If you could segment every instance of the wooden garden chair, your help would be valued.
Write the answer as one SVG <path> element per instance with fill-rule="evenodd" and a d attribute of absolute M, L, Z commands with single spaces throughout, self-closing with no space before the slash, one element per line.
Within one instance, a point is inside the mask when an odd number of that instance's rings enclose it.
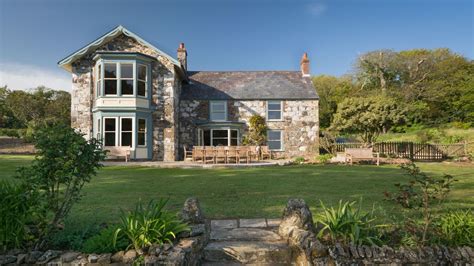
<path fill-rule="evenodd" d="M 222 161 L 223 163 L 227 163 L 227 151 L 224 146 L 217 146 L 215 152 L 215 162 L 218 163 Z"/>
<path fill-rule="evenodd" d="M 355 162 L 360 161 L 375 161 L 377 166 L 380 164 L 380 158 L 379 153 L 374 153 L 372 148 L 346 148 L 345 151 L 345 161 L 351 165 Z"/>
<path fill-rule="evenodd" d="M 215 155 L 216 151 L 214 147 L 212 146 L 205 146 L 204 149 L 204 163 L 209 163 L 207 162 L 215 163 Z"/>
<path fill-rule="evenodd" d="M 244 161 L 248 164 L 250 161 L 250 150 L 246 147 L 239 147 L 241 148 L 237 149 L 237 160 L 239 164 L 243 161 Z"/>
<path fill-rule="evenodd" d="M 184 159 L 185 161 L 190 160 L 194 160 L 193 153 L 193 149 L 188 148 L 185 144 L 183 147 L 184 153 Z"/>
<path fill-rule="evenodd" d="M 192 157 L 194 162 L 200 161 L 204 163 L 204 158 L 205 154 L 204 149 L 203 147 L 195 147 L 193 148 Z"/>
<path fill-rule="evenodd" d="M 266 158 L 271 160 L 272 159 L 272 155 L 271 151 L 268 146 L 261 146 L 260 152 L 260 156 L 263 161 Z"/>
<path fill-rule="evenodd" d="M 238 162 L 238 158 L 236 146 L 230 146 L 225 148 L 227 148 L 227 163 L 236 163 Z"/>

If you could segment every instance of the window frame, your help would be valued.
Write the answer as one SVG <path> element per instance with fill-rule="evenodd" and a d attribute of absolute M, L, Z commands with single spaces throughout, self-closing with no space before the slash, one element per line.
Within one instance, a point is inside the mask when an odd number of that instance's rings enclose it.
<path fill-rule="evenodd" d="M 136 132 L 135 127 L 135 118 L 133 117 L 124 116 L 122 117 L 118 117 L 120 118 L 119 135 L 120 137 L 118 145 L 120 147 L 127 147 L 122 145 L 122 133 L 131 133 L 131 142 L 130 147 L 133 148 L 135 147 L 135 136 L 134 132 Z M 122 128 L 122 121 L 125 119 L 131 119 L 131 123 L 132 127 L 131 131 L 123 131 Z"/>
<path fill-rule="evenodd" d="M 268 121 L 283 121 L 283 101 L 281 100 L 267 100 L 266 112 L 267 120 Z M 271 119 L 269 115 L 270 112 L 277 112 L 277 110 L 280 114 L 280 118 L 276 119 Z M 270 110 L 270 104 L 275 104 L 278 103 L 280 104 L 280 106 L 279 110 L 274 109 Z"/>
<path fill-rule="evenodd" d="M 212 121 L 228 121 L 228 105 L 226 100 L 211 100 L 213 101 L 209 101 L 209 120 Z M 224 119 L 213 119 L 213 112 L 214 114 L 213 108 L 214 110 L 213 105 L 218 104 L 223 103 L 224 105 Z M 219 113 L 221 113 L 220 111 Z"/>
<path fill-rule="evenodd" d="M 134 81 L 135 88 L 134 91 L 136 96 L 139 97 L 147 98 L 148 96 L 148 86 L 149 72 L 148 74 L 149 69 L 148 65 L 143 63 L 136 63 L 136 68 L 134 72 L 135 73 L 136 73 Z M 139 95 L 138 92 L 138 83 L 140 82 L 144 82 L 145 86 L 145 95 Z M 144 66 L 145 68 L 145 80 L 141 80 L 139 77 L 139 68 L 140 66 Z"/>
<path fill-rule="evenodd" d="M 137 142 L 137 147 L 146 147 L 147 145 L 147 119 L 143 118 L 137 118 L 137 128 L 136 132 Z M 144 134 L 144 144 L 139 144 L 139 134 Z M 145 123 L 145 127 L 143 132 L 141 131 L 140 130 L 140 120 L 143 120 Z"/>
<path fill-rule="evenodd" d="M 118 117 L 102 117 L 102 123 L 103 133 L 102 131 L 103 145 L 105 147 L 117 147 L 118 141 L 118 126 L 119 128 L 118 121 Z M 106 139 L 105 137 L 106 133 L 111 132 L 113 131 L 108 131 L 107 132 L 105 124 L 107 119 L 111 119 L 115 120 L 115 130 L 112 132 L 114 132 L 115 136 L 114 140 L 114 144 L 113 146 L 109 146 L 105 145 Z"/>
<path fill-rule="evenodd" d="M 99 78 L 104 81 L 103 82 L 102 86 L 103 88 L 103 96 L 106 97 L 115 97 L 120 96 L 120 89 L 119 85 L 120 85 L 119 79 L 120 75 L 120 67 L 118 62 L 114 61 L 105 61 L 103 62 L 102 63 L 102 68 L 103 70 L 101 71 L 102 76 Z M 105 65 L 107 65 L 108 64 L 112 65 L 115 64 L 116 72 L 116 77 L 114 78 L 106 78 L 105 75 Z M 105 82 L 108 80 L 115 80 L 116 84 L 116 93 L 114 94 L 106 94 L 106 89 Z"/>
<path fill-rule="evenodd" d="M 283 135 L 284 131 L 280 129 L 268 129 L 267 131 L 267 146 L 268 146 L 270 150 L 275 151 L 284 151 L 284 140 Z M 274 142 L 279 140 L 272 140 L 269 138 L 270 132 L 279 132 L 280 137 L 279 139 L 280 145 L 280 149 L 271 149 L 269 144 L 268 143 L 269 142 L 273 141 Z"/>
<path fill-rule="evenodd" d="M 203 128 L 205 129 L 199 128 L 197 130 L 197 145 L 200 146 L 206 146 L 205 143 L 206 143 L 205 138 L 204 140 L 206 134 L 205 133 L 207 130 L 209 133 L 209 145 L 211 146 L 215 146 L 214 143 L 214 131 L 218 130 L 221 131 L 226 131 L 227 133 L 227 145 L 225 146 L 239 146 L 240 144 L 240 130 L 236 128 L 233 128 L 224 127 L 220 128 Z M 232 133 L 233 131 L 237 132 L 237 137 L 235 138 L 232 137 Z M 236 145 L 232 145 L 232 139 L 236 140 Z M 224 137 L 219 137 L 215 139 L 224 139 Z"/>
<path fill-rule="evenodd" d="M 118 86 L 117 88 L 119 96 L 131 97 L 136 95 L 137 93 L 136 94 L 137 89 L 135 84 L 136 82 L 136 65 L 135 61 L 120 61 L 116 63 L 119 67 L 118 82 Z M 132 81 L 132 93 L 130 94 L 123 94 L 122 83 L 123 79 L 125 81 L 127 80 Z M 132 65 L 132 78 L 126 78 L 122 77 L 122 65 Z"/>

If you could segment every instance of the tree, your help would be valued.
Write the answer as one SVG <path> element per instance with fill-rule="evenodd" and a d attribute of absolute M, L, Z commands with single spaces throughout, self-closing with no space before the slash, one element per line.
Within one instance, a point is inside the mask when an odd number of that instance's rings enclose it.
<path fill-rule="evenodd" d="M 374 142 L 381 132 L 387 131 L 392 126 L 398 124 L 405 119 L 405 114 L 404 110 L 400 108 L 395 99 L 382 96 L 374 96 L 368 97 L 349 98 L 343 101 L 339 104 L 333 121 L 329 130 L 334 130 L 341 133 L 358 134 L 362 140 L 367 144 Z"/>
<path fill-rule="evenodd" d="M 30 166 L 19 169 L 17 178 L 24 184 L 26 191 L 35 191 L 41 193 L 43 206 L 45 213 L 44 217 L 48 217 L 49 220 L 45 228 L 39 232 L 39 241 L 36 247 L 41 249 L 45 245 L 46 237 L 59 228 L 70 211 L 74 203 L 78 201 L 82 196 L 81 191 L 84 184 L 90 181 L 92 177 L 96 175 L 98 169 L 102 166 L 101 163 L 105 158 L 105 152 L 101 150 L 100 142 L 95 139 L 86 141 L 81 134 L 77 133 L 73 129 L 68 126 L 60 124 L 57 124 L 41 128 L 34 134 L 34 143 L 38 154 Z"/>
<path fill-rule="evenodd" d="M 246 135 L 242 141 L 244 145 L 253 145 L 260 146 L 265 144 L 266 140 L 266 135 L 267 127 L 265 123 L 265 119 L 262 117 L 258 115 L 254 115 L 250 118 L 249 122 L 250 126 L 248 135 Z"/>

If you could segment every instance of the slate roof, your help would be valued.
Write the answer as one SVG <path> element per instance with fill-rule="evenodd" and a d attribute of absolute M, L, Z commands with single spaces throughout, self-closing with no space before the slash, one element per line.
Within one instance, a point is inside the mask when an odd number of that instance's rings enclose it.
<path fill-rule="evenodd" d="M 251 100 L 288 99 L 320 99 L 309 77 L 302 77 L 301 71 L 239 71 L 221 72 L 199 71 L 194 72 L 188 71 L 189 84 L 183 84 L 182 93 L 181 98 L 189 100 L 227 100 L 232 99 Z"/>

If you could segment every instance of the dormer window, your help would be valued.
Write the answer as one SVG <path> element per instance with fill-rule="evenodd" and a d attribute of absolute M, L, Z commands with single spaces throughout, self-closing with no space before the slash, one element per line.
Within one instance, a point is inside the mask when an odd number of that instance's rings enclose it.
<path fill-rule="evenodd" d="M 97 97 L 105 96 L 106 97 L 115 97 L 119 96 L 130 97 L 147 97 L 149 88 L 151 85 L 149 81 L 150 59 L 142 55 L 134 53 L 136 54 L 98 54 L 95 58 L 97 61 L 95 69 L 96 69 L 96 93 Z"/>

